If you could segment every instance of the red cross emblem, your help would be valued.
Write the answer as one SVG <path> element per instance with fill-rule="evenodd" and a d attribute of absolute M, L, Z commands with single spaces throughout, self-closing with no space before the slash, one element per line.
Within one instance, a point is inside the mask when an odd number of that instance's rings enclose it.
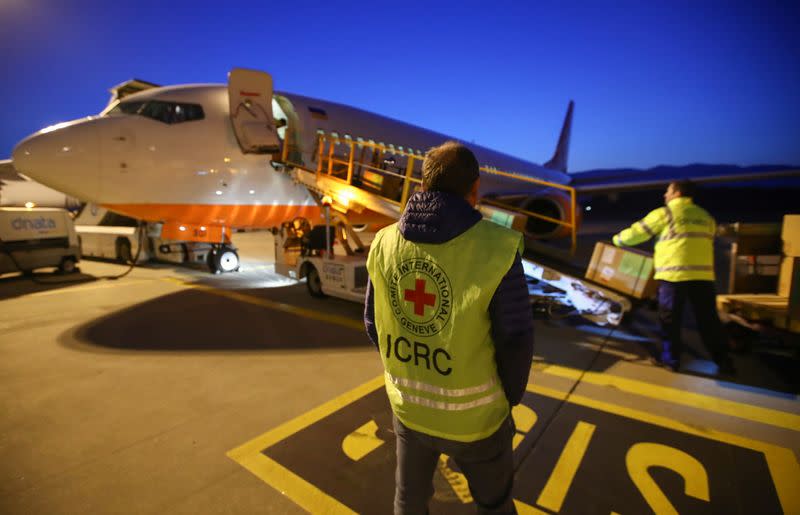
<path fill-rule="evenodd" d="M 415 279 L 415 289 L 413 290 L 408 289 L 404 290 L 404 300 L 409 301 L 414 303 L 414 313 L 418 316 L 424 316 L 425 310 L 425 306 L 435 306 L 436 298 L 436 294 L 430 294 L 425 292 L 426 281 L 423 279 Z"/>

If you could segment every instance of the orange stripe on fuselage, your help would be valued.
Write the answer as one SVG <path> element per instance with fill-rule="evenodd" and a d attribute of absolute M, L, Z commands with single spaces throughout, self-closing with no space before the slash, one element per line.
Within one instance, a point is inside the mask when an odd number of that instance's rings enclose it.
<path fill-rule="evenodd" d="M 322 208 L 316 205 L 225 205 L 203 204 L 104 204 L 103 206 L 113 211 L 146 221 L 162 221 L 211 226 L 218 225 L 240 228 L 269 228 L 279 226 L 282 222 L 291 220 L 296 217 L 305 217 L 313 224 L 323 223 L 324 219 Z M 351 223 L 358 224 L 366 223 L 384 225 L 394 222 L 391 218 L 365 209 L 362 213 L 349 212 L 346 216 Z"/>
<path fill-rule="evenodd" d="M 222 205 L 200 204 L 108 204 L 103 207 L 145 221 L 169 221 L 200 225 L 225 225 L 235 227 L 273 227 L 299 216 L 307 218 L 315 224 L 321 220 L 321 208 L 316 205 L 293 206 L 289 205 Z"/>

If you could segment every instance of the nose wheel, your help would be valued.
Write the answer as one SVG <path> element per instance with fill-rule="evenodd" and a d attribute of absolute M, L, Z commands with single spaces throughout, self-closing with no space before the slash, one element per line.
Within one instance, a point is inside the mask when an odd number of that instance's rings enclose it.
<path fill-rule="evenodd" d="M 238 271 L 240 266 L 239 257 L 235 249 L 227 245 L 215 245 L 208 255 L 208 263 L 209 271 L 214 274 L 223 273 L 234 272 Z"/>

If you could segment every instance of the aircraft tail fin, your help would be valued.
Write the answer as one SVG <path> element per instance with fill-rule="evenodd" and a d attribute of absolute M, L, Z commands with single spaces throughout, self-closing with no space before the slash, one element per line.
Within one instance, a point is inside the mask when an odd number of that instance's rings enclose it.
<path fill-rule="evenodd" d="M 574 101 L 570 100 L 567 111 L 561 131 L 557 146 L 553 157 L 547 162 L 542 165 L 546 168 L 551 169 L 567 173 L 567 165 L 573 113 L 574 105 Z"/>

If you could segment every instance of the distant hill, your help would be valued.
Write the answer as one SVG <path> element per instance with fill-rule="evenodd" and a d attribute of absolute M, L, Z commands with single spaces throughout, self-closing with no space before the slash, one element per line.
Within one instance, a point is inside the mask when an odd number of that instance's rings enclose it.
<path fill-rule="evenodd" d="M 761 173 L 773 172 L 785 170 L 797 170 L 800 175 L 800 166 L 786 165 L 759 165 L 743 167 L 734 165 L 692 164 L 684 166 L 671 166 L 663 165 L 647 169 L 622 168 L 618 169 L 597 169 L 571 173 L 574 186 L 589 186 L 597 184 L 605 184 L 624 183 L 632 181 L 655 181 L 667 179 L 672 180 L 692 178 L 696 179 L 715 176 L 732 175 L 752 176 Z M 800 187 L 800 176 L 785 178 L 770 178 L 762 180 L 753 179 L 749 176 L 747 180 L 728 183 L 717 183 L 714 187 L 765 187 L 769 188 L 786 186 L 793 187 Z"/>

